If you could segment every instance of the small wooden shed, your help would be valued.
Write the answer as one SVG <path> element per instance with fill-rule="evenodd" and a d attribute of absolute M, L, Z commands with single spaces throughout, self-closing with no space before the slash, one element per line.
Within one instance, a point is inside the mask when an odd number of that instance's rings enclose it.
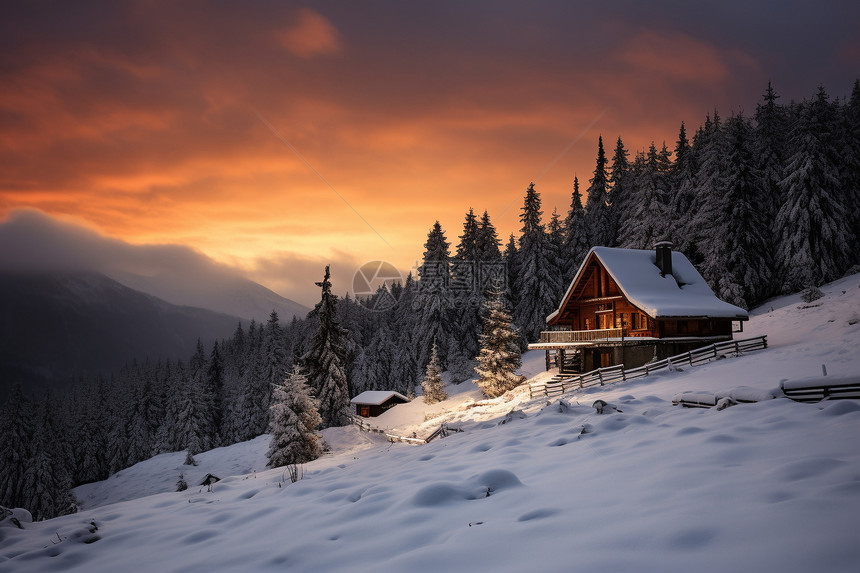
<path fill-rule="evenodd" d="M 355 405 L 357 415 L 363 417 L 375 417 L 380 415 L 384 412 L 398 404 L 405 403 L 409 401 L 406 397 L 397 392 L 391 391 L 365 391 L 351 399 L 351 403 Z"/>

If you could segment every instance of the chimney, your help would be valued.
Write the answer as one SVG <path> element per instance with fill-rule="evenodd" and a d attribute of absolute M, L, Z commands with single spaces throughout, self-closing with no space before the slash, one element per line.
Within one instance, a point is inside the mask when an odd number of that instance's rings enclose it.
<path fill-rule="evenodd" d="M 660 271 L 662 277 L 672 274 L 672 243 L 669 241 L 662 241 L 655 244 L 656 260 L 656 264 Z"/>

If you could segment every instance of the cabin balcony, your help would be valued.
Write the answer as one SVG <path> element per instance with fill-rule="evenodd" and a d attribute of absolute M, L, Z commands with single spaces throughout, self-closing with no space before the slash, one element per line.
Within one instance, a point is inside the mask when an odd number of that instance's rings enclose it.
<path fill-rule="evenodd" d="M 609 328 L 611 329 L 573 330 L 554 330 L 541 332 L 539 344 L 560 344 L 582 342 L 589 342 L 609 339 L 614 338 L 620 338 L 628 334 L 627 329 L 617 328 Z"/>

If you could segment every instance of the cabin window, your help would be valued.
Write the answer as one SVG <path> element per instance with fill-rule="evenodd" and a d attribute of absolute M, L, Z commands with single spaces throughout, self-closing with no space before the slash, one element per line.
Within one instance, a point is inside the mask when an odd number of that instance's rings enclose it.
<path fill-rule="evenodd" d="M 635 312 L 631 314 L 630 321 L 632 331 L 633 330 L 643 330 L 648 328 L 647 316 L 641 313 Z"/>
<path fill-rule="evenodd" d="M 598 314 L 598 320 L 599 328 L 604 329 L 608 329 L 612 327 L 612 318 L 611 314 L 606 313 L 604 314 Z"/>

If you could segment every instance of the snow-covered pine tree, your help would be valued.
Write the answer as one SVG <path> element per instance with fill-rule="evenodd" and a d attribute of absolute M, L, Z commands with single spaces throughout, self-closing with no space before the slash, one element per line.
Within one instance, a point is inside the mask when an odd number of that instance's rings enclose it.
<path fill-rule="evenodd" d="M 96 383 L 92 382 L 88 383 L 80 382 L 74 390 L 77 397 L 73 399 L 75 406 L 75 411 L 73 417 L 73 437 L 71 441 L 72 457 L 75 463 L 73 474 L 73 482 L 78 484 L 96 481 L 106 478 L 108 474 L 104 461 L 104 418 L 105 408 L 100 407 L 102 396 L 97 390 Z M 0 469 L 4 465 L 0 461 Z"/>
<path fill-rule="evenodd" d="M 264 331 L 263 326 L 249 330 L 246 362 L 242 378 L 239 385 L 236 404 L 237 423 L 237 441 L 244 441 L 257 436 L 265 432 L 268 421 L 268 401 L 270 397 L 270 379 L 267 375 L 266 368 L 267 363 L 264 345 Z"/>
<path fill-rule="evenodd" d="M 226 445 L 223 440 L 222 424 L 225 401 L 224 398 L 224 379 L 222 358 L 217 340 L 213 346 L 209 359 L 206 379 L 205 392 L 209 397 L 209 403 L 210 411 L 208 417 L 212 425 L 211 432 L 214 446 Z"/>
<path fill-rule="evenodd" d="M 695 191 L 691 197 L 692 201 L 689 206 L 689 217 L 679 223 L 683 231 L 680 248 L 695 266 L 699 266 L 705 262 L 705 253 L 708 249 L 707 243 L 712 240 L 708 234 L 713 228 L 712 221 L 717 219 L 718 205 L 721 192 L 720 188 L 721 182 L 720 177 L 721 169 L 726 153 L 722 123 L 718 111 L 714 109 L 713 120 L 708 114 L 703 127 L 699 129 L 694 137 L 693 152 L 695 163 Z"/>
<path fill-rule="evenodd" d="M 848 265 L 860 265 L 860 80 L 855 80 L 850 98 L 841 110 L 842 128 L 842 138 L 845 142 L 841 145 L 842 151 L 842 186 L 846 195 L 846 204 L 848 208 L 849 224 L 854 234 L 855 241 L 852 250 L 853 257 Z"/>
<path fill-rule="evenodd" d="M 171 451 L 187 449 L 192 455 L 205 450 L 201 439 L 202 433 L 200 411 L 201 404 L 197 395 L 197 389 L 189 371 L 180 361 L 174 369 L 176 400 L 171 403 L 172 407 L 167 415 L 173 418 L 173 432 L 171 438 Z"/>
<path fill-rule="evenodd" d="M 128 434 L 128 464 L 132 465 L 150 457 L 153 440 L 152 430 L 147 419 L 148 403 L 152 394 L 147 383 L 143 383 L 130 389 L 131 395 L 131 413 Z"/>
<path fill-rule="evenodd" d="M 478 344 L 479 318 L 478 314 L 481 294 L 478 282 L 480 278 L 480 258 L 479 249 L 480 227 L 471 207 L 464 220 L 464 231 L 451 262 L 451 273 L 452 295 L 454 304 L 451 310 L 453 330 L 453 343 L 449 341 L 448 346 L 458 346 L 466 356 L 471 357 L 477 353 Z"/>
<path fill-rule="evenodd" d="M 283 384 L 273 384 L 270 410 L 270 419 L 269 432 L 272 436 L 267 454 L 268 467 L 279 467 L 287 465 L 306 463 L 318 458 L 322 452 L 322 439 L 316 430 L 322 422 L 318 409 L 318 403 L 311 395 L 307 380 L 297 365 Z"/>
<path fill-rule="evenodd" d="M 563 252 L 564 248 L 564 229 L 557 210 L 558 209 L 554 209 L 547 227 L 548 237 L 547 248 L 548 246 L 548 257 L 552 268 L 551 273 L 558 278 L 556 285 L 557 289 L 554 296 L 554 300 L 559 301 L 564 293 L 568 285 L 563 280 L 566 263 Z"/>
<path fill-rule="evenodd" d="M 770 199 L 761 192 L 765 189 L 752 152 L 752 127 L 741 114 L 729 118 L 724 127 L 727 154 L 721 170 L 720 193 L 714 220 L 708 222 L 713 226 L 708 234 L 712 238 L 705 246 L 710 248 L 705 252 L 705 261 L 702 272 L 707 279 L 710 274 L 711 283 L 718 297 L 743 308 L 750 308 L 765 298 L 769 290 L 771 266 L 770 251 L 772 243 L 768 230 L 769 222 L 766 218 L 767 209 L 761 206 Z"/>
<path fill-rule="evenodd" d="M 434 341 L 431 352 L 431 357 L 426 369 L 426 374 L 421 384 L 424 396 L 423 399 L 425 403 L 432 404 L 447 399 L 448 395 L 445 391 L 441 376 L 441 369 L 438 355 L 436 342 Z"/>
<path fill-rule="evenodd" d="M 682 252 L 687 253 L 689 231 L 688 230 L 693 217 L 692 208 L 697 192 L 696 173 L 696 154 L 689 141 L 686 130 L 685 123 L 681 122 L 675 148 L 675 160 L 669 176 L 671 186 L 674 191 L 668 203 L 668 217 L 673 223 L 669 229 L 666 238 L 674 243 L 676 249 Z"/>
<path fill-rule="evenodd" d="M 590 247 L 597 246 L 614 246 L 614 239 L 617 234 L 617 230 L 613 229 L 613 219 L 610 211 L 609 198 L 609 181 L 607 169 L 607 161 L 601 136 L 599 136 L 596 164 L 593 176 L 590 180 L 590 185 L 586 193 L 585 217 L 587 222 L 586 226 L 589 232 L 589 238 Z"/>
<path fill-rule="evenodd" d="M 518 249 L 516 240 L 513 233 L 511 233 L 503 253 L 502 258 L 506 268 L 507 278 L 504 295 L 510 306 L 515 308 L 519 300 L 519 294 L 516 288 L 516 284 L 519 273 Z"/>
<path fill-rule="evenodd" d="M 478 231 L 476 241 L 476 247 L 478 260 L 483 263 L 499 263 L 501 259 L 500 247 L 501 243 L 496 229 L 491 221 L 487 211 L 485 210 L 478 225 Z"/>
<path fill-rule="evenodd" d="M 413 335 L 417 348 L 417 361 L 419 368 L 423 369 L 429 361 L 434 339 L 440 344 L 439 355 L 443 369 L 447 364 L 447 345 L 454 329 L 451 321 L 453 300 L 450 284 L 450 258 L 449 245 L 440 224 L 436 221 L 428 235 L 421 265 L 418 269 L 419 278 L 417 295 L 415 300 L 420 318 L 414 325 Z"/>
<path fill-rule="evenodd" d="M 783 280 L 782 292 L 788 293 L 797 291 L 805 286 L 819 285 L 837 278 L 848 268 L 854 237 L 848 221 L 846 198 L 840 185 L 838 140 L 834 137 L 835 123 L 835 109 L 824 89 L 820 87 L 817 96 L 801 106 L 798 120 L 792 131 L 790 143 L 791 153 L 786 165 L 785 176 L 780 183 L 785 199 L 776 217 L 775 228 L 778 232 L 777 265 Z"/>
<path fill-rule="evenodd" d="M 449 344 L 448 355 L 448 372 L 450 381 L 456 385 L 474 376 L 475 361 L 466 356 L 461 348 L 453 338 Z"/>
<path fill-rule="evenodd" d="M 565 289 L 572 281 L 585 255 L 590 248 L 589 241 L 589 235 L 578 179 L 575 175 L 573 185 L 570 208 L 564 223 L 564 242 L 562 247 L 563 261 L 563 276 L 562 285 Z"/>
<path fill-rule="evenodd" d="M 128 429 L 131 410 L 130 405 L 130 397 L 123 387 L 121 388 L 116 376 L 111 376 L 111 383 L 107 386 L 106 403 L 108 407 L 107 419 L 106 460 L 110 475 L 128 466 L 128 454 L 129 450 L 128 437 Z"/>
<path fill-rule="evenodd" d="M 260 384 L 259 395 L 260 401 L 257 405 L 257 412 L 260 416 L 259 421 L 260 434 L 264 432 L 268 424 L 269 417 L 268 412 L 272 385 L 281 384 L 287 375 L 290 359 L 286 351 L 284 332 L 280 324 L 278 314 L 273 309 L 264 328 L 262 356 L 263 360 L 261 365 L 263 380 Z"/>
<path fill-rule="evenodd" d="M 198 340 L 196 350 L 189 362 L 189 372 L 191 384 L 191 395 L 195 401 L 194 408 L 194 414 L 196 418 L 198 449 L 191 453 L 197 453 L 211 449 L 215 445 L 217 436 L 215 430 L 213 417 L 214 413 L 214 397 L 210 390 L 208 378 L 209 367 L 205 350 L 200 340 Z"/>
<path fill-rule="evenodd" d="M 667 187 L 667 173 L 662 170 L 664 162 L 652 141 L 646 158 L 638 154 L 632 170 L 633 186 L 630 202 L 631 208 L 629 215 L 623 226 L 621 235 L 624 240 L 624 248 L 649 249 L 657 242 L 664 239 L 667 227 L 668 211 L 666 203 Z"/>
<path fill-rule="evenodd" d="M 545 318 L 558 302 L 556 295 L 561 277 L 552 255 L 547 234 L 541 221 L 541 202 L 539 194 L 531 183 L 527 189 L 520 219 L 523 224 L 516 259 L 517 273 L 515 291 L 519 297 L 514 312 L 514 319 L 526 340 L 537 340 L 541 331 L 545 326 Z"/>
<path fill-rule="evenodd" d="M 779 184 L 783 177 L 786 144 L 788 139 L 788 128 L 785 110 L 775 101 L 779 98 L 769 81 L 767 88 L 760 103 L 756 107 L 752 149 L 755 163 L 761 179 L 761 194 L 762 200 L 759 208 L 765 220 L 769 222 L 767 231 L 771 241 L 775 240 L 771 225 L 783 200 L 782 190 Z M 780 286 L 770 283 L 765 290 L 768 296 L 776 294 Z M 768 251 L 773 252 L 773 242 Z"/>
<path fill-rule="evenodd" d="M 64 462 L 64 456 L 56 441 L 57 429 L 54 422 L 55 414 L 50 398 L 46 396 L 41 406 L 30 450 L 30 454 L 23 477 L 23 502 L 21 506 L 28 509 L 35 520 L 39 521 L 76 512 L 77 508 L 71 489 L 71 476 Z"/>
<path fill-rule="evenodd" d="M 394 365 L 393 377 L 397 382 L 397 387 L 405 390 L 404 394 L 412 393 L 414 396 L 414 388 L 419 383 L 421 374 L 417 362 L 418 351 L 414 326 L 420 316 L 419 311 L 416 307 L 418 292 L 418 287 L 411 272 L 408 273 L 399 296 L 397 309 L 392 315 L 392 334 L 396 342 L 395 346 L 397 353 Z"/>
<path fill-rule="evenodd" d="M 614 232 L 613 245 L 621 245 L 623 241 L 620 235 L 622 225 L 626 219 L 630 208 L 629 204 L 630 188 L 628 173 L 630 169 L 630 164 L 628 160 L 629 155 L 619 135 L 611 162 L 611 174 L 609 180 L 610 185 L 609 196 L 611 226 Z"/>
<path fill-rule="evenodd" d="M 478 376 L 477 384 L 486 395 L 491 398 L 499 396 L 523 382 L 526 377 L 516 374 L 522 363 L 519 336 L 508 312 L 501 291 L 495 291 L 485 299 L 482 311 L 483 321 L 482 333 L 480 338 L 481 346 L 478 357 L 478 364 L 475 369 Z"/>
<path fill-rule="evenodd" d="M 7 507 L 24 507 L 25 488 L 24 476 L 28 462 L 32 456 L 31 450 L 34 432 L 33 409 L 31 401 L 24 394 L 20 385 L 16 385 L 0 411 L 0 434 L 3 438 L 0 442 L 0 505 Z"/>
<path fill-rule="evenodd" d="M 305 372 L 312 391 L 317 397 L 323 427 L 341 426 L 349 424 L 349 395 L 344 360 L 344 340 L 347 334 L 337 322 L 335 317 L 337 297 L 331 293 L 330 270 L 327 264 L 323 281 L 315 284 L 321 288 L 321 300 L 315 307 L 314 312 L 319 320 L 319 326 L 311 341 L 309 349 L 301 359 L 301 364 Z"/>

